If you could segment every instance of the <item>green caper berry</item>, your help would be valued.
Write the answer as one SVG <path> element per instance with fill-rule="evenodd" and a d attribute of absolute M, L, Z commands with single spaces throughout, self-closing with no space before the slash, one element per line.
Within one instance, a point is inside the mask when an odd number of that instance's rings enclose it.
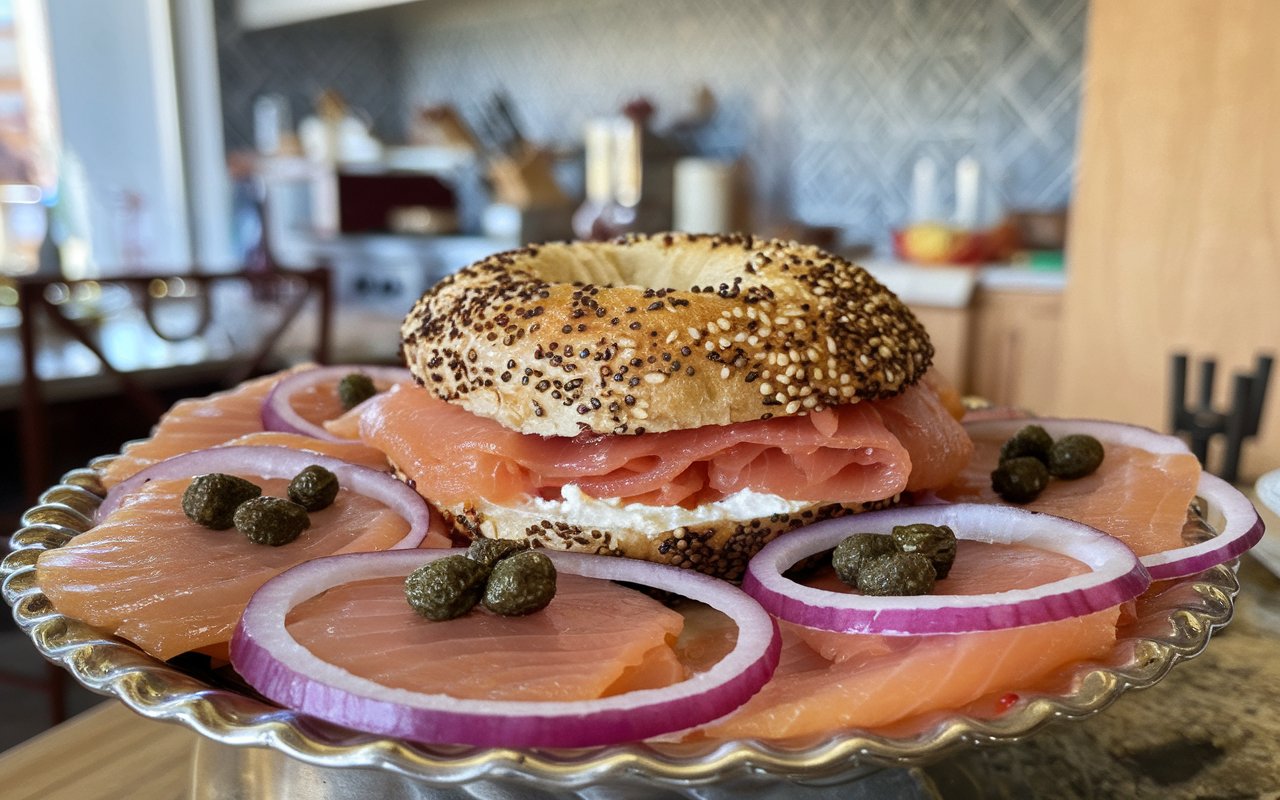
<path fill-rule="evenodd" d="M 556 589 L 556 570 L 550 559 L 545 554 L 532 550 L 526 550 L 498 561 L 491 571 L 482 602 L 491 611 L 506 616 L 520 616 L 535 612 L 547 606 L 554 597 Z"/>
<path fill-rule="evenodd" d="M 181 504 L 185 515 L 194 522 L 215 530 L 225 530 L 233 527 L 235 510 L 245 502 L 261 495 L 261 488 L 252 482 L 239 477 L 221 473 L 211 473 L 195 477 L 183 493 Z"/>
<path fill-rule="evenodd" d="M 337 389 L 338 396 L 344 410 L 349 410 L 377 394 L 377 390 L 371 378 L 361 373 L 352 373 L 343 377 L 338 384 Z"/>
<path fill-rule="evenodd" d="M 1028 425 L 1021 429 L 1001 446 L 999 457 L 1000 464 L 1014 458 L 1030 456 L 1047 463 L 1050 450 L 1053 445 L 1053 439 L 1041 425 Z"/>
<path fill-rule="evenodd" d="M 832 565 L 841 581 L 850 586 L 856 586 L 859 570 L 871 560 L 895 552 L 896 548 L 893 539 L 887 535 L 872 533 L 858 533 L 845 538 L 832 552 Z"/>
<path fill-rule="evenodd" d="M 921 553 L 904 553 L 896 552 L 873 559 L 863 566 L 859 573 L 857 587 L 862 594 L 877 596 L 902 596 L 927 594 L 933 590 L 937 574 L 928 558 Z"/>
<path fill-rule="evenodd" d="M 489 573 L 488 567 L 459 554 L 436 559 L 417 569 L 406 578 L 405 585 L 406 599 L 418 614 L 435 621 L 443 621 L 461 616 L 471 610 L 481 599 Z"/>
<path fill-rule="evenodd" d="M 265 496 L 252 499 L 240 505 L 234 515 L 234 526 L 251 541 L 262 545 L 281 546 L 293 542 L 311 525 L 306 509 L 292 501 L 276 497 Z"/>
<path fill-rule="evenodd" d="M 937 579 L 946 578 L 955 559 L 957 546 L 955 534 L 949 526 L 937 526 L 929 524 L 918 523 L 893 527 L 891 535 L 899 551 L 906 553 L 917 552 L 927 557 L 935 570 Z"/>
<path fill-rule="evenodd" d="M 1030 502 L 1037 498 L 1047 485 L 1049 480 L 1049 472 L 1045 465 L 1037 458 L 1026 456 L 1007 460 L 991 473 L 992 487 L 1001 498 L 1009 502 L 1022 504 Z"/>
<path fill-rule="evenodd" d="M 309 465 L 291 480 L 287 488 L 287 497 L 310 512 L 322 510 L 332 504 L 340 488 L 335 474 L 320 465 Z"/>
<path fill-rule="evenodd" d="M 1096 471 L 1104 459 L 1104 448 L 1100 441 L 1094 437 L 1082 434 L 1074 434 L 1063 437 L 1055 443 L 1049 454 L 1048 472 L 1055 477 L 1063 479 L 1076 479 L 1084 477 Z"/>
<path fill-rule="evenodd" d="M 528 549 L 529 545 L 523 541 L 503 539 L 478 538 L 471 541 L 465 555 L 469 558 L 479 562 L 491 568 L 499 561 L 514 554 Z"/>

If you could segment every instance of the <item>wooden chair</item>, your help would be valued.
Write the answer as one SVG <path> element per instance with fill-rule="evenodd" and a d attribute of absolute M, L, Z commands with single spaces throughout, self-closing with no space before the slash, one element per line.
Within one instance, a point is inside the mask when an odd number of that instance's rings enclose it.
<path fill-rule="evenodd" d="M 167 341 L 184 341 L 204 335 L 215 317 L 211 290 L 219 285 L 237 282 L 248 284 L 257 298 L 283 298 L 283 302 L 262 304 L 280 310 L 278 321 L 260 337 L 256 347 L 238 356 L 225 381 L 232 385 L 263 369 L 279 339 L 312 296 L 320 301 L 317 334 L 311 356 L 318 363 L 328 363 L 333 309 L 330 269 L 323 266 L 304 271 L 241 272 L 222 274 L 189 273 L 165 276 L 151 275 L 104 279 L 101 283 L 126 287 L 139 301 L 151 331 Z M 25 492 L 31 503 L 51 480 L 46 407 L 38 365 L 40 319 L 48 319 L 57 331 L 84 346 L 113 380 L 133 406 L 149 420 L 154 422 L 165 411 L 165 404 L 141 377 L 116 367 L 98 345 L 87 326 L 69 316 L 62 305 L 49 298 L 51 288 L 70 293 L 86 282 L 25 278 L 18 282 L 23 370 L 20 407 L 22 460 Z M 193 296 L 200 305 L 196 326 L 176 336 L 156 325 L 154 285 L 180 280 L 186 286 L 194 288 Z"/>
<path fill-rule="evenodd" d="M 326 266 L 303 271 L 240 272 L 224 274 L 187 273 L 164 276 L 150 275 L 105 279 L 99 283 L 125 286 L 140 305 L 149 328 L 158 336 L 169 341 L 182 341 L 206 334 L 215 316 L 212 297 L 214 287 L 234 282 L 246 283 L 255 298 L 268 298 L 263 307 L 279 309 L 279 318 L 259 339 L 257 345 L 237 357 L 225 379 L 229 386 L 263 370 L 281 336 L 312 297 L 318 300 L 318 321 L 316 338 L 310 356 L 318 363 L 329 362 L 333 302 L 331 272 Z M 23 373 L 19 414 L 23 483 L 28 507 L 35 503 L 40 493 L 52 482 L 48 412 L 44 394 L 44 381 L 38 368 L 42 322 L 86 348 L 101 365 L 102 372 L 112 378 L 136 410 L 153 423 L 165 410 L 165 403 L 144 378 L 116 366 L 95 341 L 90 328 L 67 314 L 63 306 L 49 297 L 54 292 L 74 292 L 83 281 L 58 281 L 31 277 L 18 280 Z M 155 281 L 167 283 L 181 280 L 198 303 L 197 325 L 177 336 L 156 324 Z M 61 668 L 49 663 L 44 676 L 36 678 L 0 671 L 0 682 L 47 695 L 51 720 L 55 724 L 66 718 L 65 690 L 68 676 Z"/>

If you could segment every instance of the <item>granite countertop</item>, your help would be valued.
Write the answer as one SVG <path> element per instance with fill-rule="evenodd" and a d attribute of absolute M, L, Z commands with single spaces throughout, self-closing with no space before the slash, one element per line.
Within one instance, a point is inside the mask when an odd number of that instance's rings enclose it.
<path fill-rule="evenodd" d="M 1241 560 L 1241 590 L 1232 624 L 1214 636 L 1206 651 L 1192 661 L 1178 665 L 1154 688 L 1125 695 L 1115 705 L 1086 722 L 1055 725 L 1015 746 L 969 751 L 917 773 L 923 797 L 968 798 L 1014 798 L 1048 796 L 1065 800 L 1106 797 L 1179 799 L 1280 797 L 1280 580 L 1248 555 Z"/>

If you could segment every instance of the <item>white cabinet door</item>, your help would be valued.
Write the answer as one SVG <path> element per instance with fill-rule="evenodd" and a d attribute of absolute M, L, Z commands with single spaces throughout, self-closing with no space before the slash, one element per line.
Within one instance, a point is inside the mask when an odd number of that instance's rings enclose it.
<path fill-rule="evenodd" d="M 406 3 L 413 0 L 238 0 L 238 17 L 244 27 L 252 29 L 266 28 L 314 19 Z"/>

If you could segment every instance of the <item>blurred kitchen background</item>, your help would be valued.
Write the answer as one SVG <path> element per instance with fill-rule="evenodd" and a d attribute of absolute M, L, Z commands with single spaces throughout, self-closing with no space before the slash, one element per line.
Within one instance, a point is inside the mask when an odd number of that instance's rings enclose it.
<path fill-rule="evenodd" d="M 157 407 L 256 371 L 306 359 L 396 362 L 399 319 L 423 290 L 468 262 L 528 241 L 658 230 L 749 231 L 817 243 L 862 262 L 916 310 L 933 332 L 938 367 L 967 394 L 1049 413 L 1117 418 L 1188 433 L 1217 470 L 1246 481 L 1280 464 L 1280 427 L 1265 386 L 1280 335 L 1277 212 L 1280 67 L 1268 44 L 1280 31 L 1280 6 L 1264 2 L 1069 0 L 473 0 L 0 0 L 0 431 L 8 451 L 3 508 L 11 515 L 59 473 L 148 430 Z"/>

